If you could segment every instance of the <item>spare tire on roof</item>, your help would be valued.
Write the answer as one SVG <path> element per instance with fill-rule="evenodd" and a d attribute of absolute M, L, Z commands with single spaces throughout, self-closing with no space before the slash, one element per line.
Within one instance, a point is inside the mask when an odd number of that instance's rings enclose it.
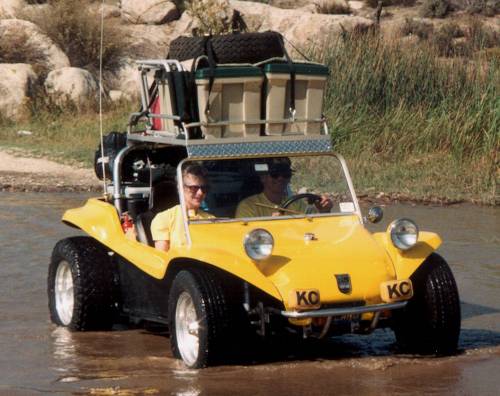
<path fill-rule="evenodd" d="M 175 59 L 182 61 L 196 58 L 203 55 L 207 55 L 207 43 L 209 40 L 212 46 L 215 60 L 218 63 L 257 63 L 273 57 L 284 57 L 284 52 L 283 39 L 280 33 L 272 31 L 257 33 L 238 33 L 218 36 L 192 37 L 181 36 L 175 39 L 171 42 L 168 56 L 169 59 Z"/>

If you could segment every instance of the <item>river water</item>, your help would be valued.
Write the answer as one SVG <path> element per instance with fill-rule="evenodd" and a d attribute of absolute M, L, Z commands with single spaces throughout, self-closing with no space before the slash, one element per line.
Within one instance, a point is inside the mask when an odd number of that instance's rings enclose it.
<path fill-rule="evenodd" d="M 46 292 L 46 273 L 51 251 L 57 240 L 78 233 L 59 222 L 64 209 L 81 205 L 88 196 L 81 194 L 28 194 L 0 193 L 0 395 L 39 395 L 43 394 L 76 395 L 181 395 L 186 396 L 209 395 L 299 395 L 358 394 L 362 395 L 405 394 L 497 395 L 500 387 L 500 228 L 500 208 L 465 205 L 446 207 L 395 205 L 386 207 L 383 223 L 372 228 L 384 228 L 392 218 L 404 216 L 415 219 L 421 228 L 438 232 L 445 241 L 439 251 L 449 262 L 457 280 L 462 304 L 462 326 L 459 355 L 445 358 L 429 358 L 396 354 L 393 333 L 387 330 L 378 330 L 369 336 L 343 336 L 328 341 L 320 351 L 290 353 L 274 359 L 268 358 L 251 365 L 222 366 L 203 370 L 187 370 L 171 356 L 168 337 L 160 332 L 149 332 L 143 329 L 120 329 L 110 332 L 72 333 L 49 323 Z"/>

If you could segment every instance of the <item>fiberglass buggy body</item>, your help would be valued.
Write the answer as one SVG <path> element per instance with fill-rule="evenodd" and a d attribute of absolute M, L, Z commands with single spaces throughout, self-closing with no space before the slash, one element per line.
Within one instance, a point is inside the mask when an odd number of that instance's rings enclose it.
<path fill-rule="evenodd" d="M 251 66 L 217 66 L 216 73 L 197 70 L 198 104 L 213 107 L 195 122 L 185 123 L 172 104 L 178 84 L 173 76 L 186 68 L 180 61 L 141 61 L 143 111 L 132 116 L 127 134 L 107 135 L 114 149 L 107 150 L 108 164 L 97 163 L 97 174 L 112 179 L 103 197 L 89 199 L 84 206 L 66 211 L 62 221 L 83 231 L 87 235 L 63 239 L 54 248 L 48 276 L 49 309 L 54 323 L 75 330 L 108 329 L 121 318 L 166 324 L 169 328 L 173 353 L 193 369 L 222 362 L 248 340 L 294 334 L 301 338 L 322 338 L 345 333 L 367 334 L 380 327 L 392 328 L 401 349 L 418 353 L 449 354 L 456 350 L 460 328 L 460 310 L 457 288 L 449 266 L 435 251 L 442 242 L 437 234 L 420 231 L 410 219 L 393 220 L 385 232 L 370 233 L 366 228 L 344 158 L 333 152 L 324 119 L 308 112 L 307 107 L 321 107 L 317 100 L 318 81 L 326 79 L 319 64 L 296 65 L 293 79 L 283 69 L 290 66 L 286 61 L 267 66 L 268 75 L 262 76 Z M 270 205 L 272 213 L 238 214 L 238 204 L 246 198 L 262 192 L 260 176 L 276 158 L 289 164 L 293 174 L 287 181 L 287 198 L 281 205 Z M 182 170 L 191 163 L 201 164 L 207 171 L 210 188 L 202 207 L 215 217 L 193 220 L 188 217 L 184 204 Z M 177 204 L 181 205 L 183 242 L 164 252 L 154 248 L 149 227 L 154 215 Z M 326 192 L 333 203 L 329 211 L 318 211 L 313 204 Z M 265 102 L 255 119 L 251 112 L 253 96 Z M 382 214 L 374 208 L 367 217 L 376 222 Z M 301 90 L 305 93 L 290 110 L 290 95 L 300 97 Z M 150 72 L 155 72 L 155 91 L 148 82 Z M 271 97 L 275 87 L 283 88 L 283 96 Z M 279 117 L 265 106 L 283 108 Z M 137 237 L 127 236 L 132 223 Z M 145 128 L 137 128 L 139 120 L 146 120 Z M 97 154 L 99 161 L 106 160 L 106 155 Z M 263 90 L 262 84 L 275 85 Z"/>

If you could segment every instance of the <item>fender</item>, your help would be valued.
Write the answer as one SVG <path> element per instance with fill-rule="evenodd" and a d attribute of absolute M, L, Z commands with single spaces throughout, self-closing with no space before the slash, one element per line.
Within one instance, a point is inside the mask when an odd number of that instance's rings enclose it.
<path fill-rule="evenodd" d="M 281 300 L 281 296 L 272 282 L 257 269 L 253 263 L 242 263 L 241 258 L 217 247 L 203 248 L 194 246 L 173 248 L 167 253 L 133 240 L 128 239 L 123 232 L 117 212 L 113 205 L 96 198 L 90 198 L 83 207 L 67 210 L 64 214 L 62 219 L 64 223 L 79 228 L 114 252 L 123 257 L 149 275 L 157 279 L 163 279 L 167 273 L 168 268 L 171 261 L 178 258 L 200 260 L 231 273 L 255 286 L 275 298 Z M 213 257 L 217 257 L 217 262 L 213 263 Z"/>
<path fill-rule="evenodd" d="M 374 239 L 385 249 L 393 262 L 397 277 L 397 279 L 407 279 L 416 271 L 429 255 L 437 249 L 441 245 L 442 241 L 438 234 L 430 232 L 420 232 L 417 244 L 412 248 L 406 251 L 401 250 L 395 247 L 392 243 L 390 236 L 388 232 L 373 233 Z"/>

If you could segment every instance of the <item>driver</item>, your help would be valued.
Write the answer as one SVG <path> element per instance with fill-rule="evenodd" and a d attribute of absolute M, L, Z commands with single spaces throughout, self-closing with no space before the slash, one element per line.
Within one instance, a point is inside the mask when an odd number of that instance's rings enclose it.
<path fill-rule="evenodd" d="M 255 169 L 260 176 L 260 180 L 264 189 L 260 194 L 253 195 L 242 200 L 237 206 L 235 217 L 239 218 L 277 216 L 288 213 L 279 209 L 289 196 L 288 186 L 293 172 L 289 158 L 283 158 L 272 158 L 263 163 L 255 163 Z M 323 194 L 320 199 L 315 202 L 316 209 L 320 212 L 329 212 L 333 206 L 332 200 L 327 195 Z M 300 213 L 305 213 L 305 202 L 300 200 L 292 203 L 288 208 L 292 211 Z"/>
<path fill-rule="evenodd" d="M 171 246 L 177 246 L 185 244 L 186 240 L 181 205 L 178 205 L 159 213 L 155 216 L 151 224 L 151 233 L 155 248 L 167 252 Z M 182 184 L 183 188 L 185 205 L 189 219 L 198 219 L 213 218 L 214 216 L 209 213 L 202 210 L 200 206 L 205 198 L 209 188 L 207 180 L 207 170 L 199 164 L 188 164 L 182 171 Z"/>

